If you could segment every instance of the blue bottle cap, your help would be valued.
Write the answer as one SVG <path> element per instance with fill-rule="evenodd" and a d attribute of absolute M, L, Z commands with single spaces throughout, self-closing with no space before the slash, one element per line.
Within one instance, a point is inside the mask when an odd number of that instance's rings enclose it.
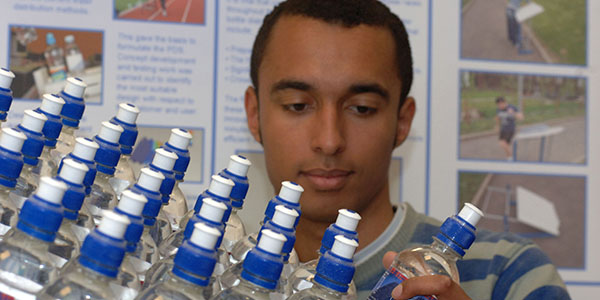
<path fill-rule="evenodd" d="M 140 112 L 140 111 L 135 105 L 128 103 L 121 103 L 118 110 L 117 114 L 111 121 L 115 123 L 120 125 L 124 130 L 120 137 L 119 142 L 121 149 L 121 153 L 127 155 L 131 154 L 138 135 L 138 129 L 136 123 L 137 118 Z"/>
<path fill-rule="evenodd" d="M 0 167 L 0 184 L 7 187 L 12 188 L 16 186 L 16 180 L 19 176 L 23 167 L 23 156 L 21 152 L 23 144 L 27 137 L 19 130 L 11 128 L 2 128 L 2 135 L 0 138 Z"/>
<path fill-rule="evenodd" d="M 229 197 L 231 191 L 234 186 L 234 182 L 226 178 L 219 175 L 213 175 L 211 182 L 208 189 L 198 196 L 197 200 L 194 207 L 194 210 L 197 214 L 200 210 L 203 202 L 202 201 L 203 198 L 211 198 L 218 201 L 222 202 L 229 207 L 225 213 L 224 220 L 225 224 L 229 219 L 232 209 L 231 200 Z"/>
<path fill-rule="evenodd" d="M 94 159 L 99 145 L 91 139 L 82 137 L 77 137 L 75 145 L 73 151 L 66 156 L 67 157 L 84 164 L 89 168 L 83 180 L 83 184 L 85 188 L 86 195 L 89 195 L 97 173 L 96 166 Z M 58 172 L 60 172 L 62 165 L 62 160 L 59 166 Z"/>
<path fill-rule="evenodd" d="M 161 184 L 165 177 L 159 172 L 147 168 L 143 168 L 140 173 L 137 183 L 131 188 L 132 191 L 143 195 L 147 198 L 147 202 L 142 211 L 142 216 L 144 219 L 144 225 L 151 226 L 154 224 L 162 206 L 162 202 L 161 195 L 158 191 Z"/>
<path fill-rule="evenodd" d="M 232 190 L 230 196 L 232 202 L 232 206 L 236 208 L 241 208 L 249 188 L 249 184 L 247 174 L 251 163 L 248 159 L 243 156 L 239 155 L 231 155 L 228 167 L 218 174 L 233 181 L 235 185 Z"/>
<path fill-rule="evenodd" d="M 80 250 L 79 263 L 83 266 L 109 277 L 115 278 L 119 272 L 119 268 L 124 257 L 126 249 L 126 243 L 123 237 L 130 222 L 128 218 L 112 211 L 104 210 L 102 220 L 98 227 L 88 234 L 85 239 Z"/>
<path fill-rule="evenodd" d="M 82 117 L 85 107 L 83 96 L 85 89 L 87 86 L 81 79 L 77 78 L 69 77 L 67 80 L 65 87 L 58 95 L 66 102 L 62 109 L 61 114 L 63 124 L 72 127 L 78 127 L 80 121 Z"/>
<path fill-rule="evenodd" d="M 67 190 L 64 195 L 62 202 L 64 209 L 64 217 L 71 220 L 76 220 L 86 195 L 85 192 L 85 188 L 82 183 L 83 180 L 88 170 L 87 166 L 84 164 L 68 158 L 62 161 L 62 167 L 56 179 L 62 180 L 67 186 Z"/>
<path fill-rule="evenodd" d="M 281 250 L 286 240 L 285 236 L 267 229 L 261 231 L 261 236 L 256 247 L 249 251 L 243 263 L 243 269 L 241 277 L 254 284 L 264 288 L 272 290 L 276 288 L 279 279 L 283 268 L 283 259 L 281 255 Z"/>
<path fill-rule="evenodd" d="M 42 132 L 45 138 L 45 145 L 51 147 L 55 147 L 58 138 L 61 132 L 63 124 L 62 123 L 60 113 L 65 102 L 64 100 L 57 95 L 53 94 L 44 94 L 42 99 L 42 103 L 39 108 L 35 109 L 36 112 L 42 113 L 48 118 L 44 125 Z"/>
<path fill-rule="evenodd" d="M 110 175 L 114 174 L 116 165 L 117 165 L 121 154 L 118 142 L 120 136 L 123 131 L 122 127 L 116 124 L 104 121 L 100 130 L 99 134 L 94 137 L 94 141 L 99 145 L 99 149 L 96 152 L 95 159 L 94 159 L 97 164 L 97 170 Z"/>
<path fill-rule="evenodd" d="M 278 205 L 283 205 L 289 208 L 291 208 L 297 211 L 300 216 L 301 214 L 301 208 L 299 202 L 301 196 L 304 190 L 301 186 L 293 182 L 289 181 L 284 181 L 278 195 L 270 200 L 265 211 L 265 217 L 262 223 L 265 223 L 272 218 L 275 211 L 275 207 Z M 297 221 L 295 225 L 297 225 Z"/>
<path fill-rule="evenodd" d="M 226 224 L 223 221 L 224 214 L 228 207 L 224 203 L 208 198 L 203 198 L 202 200 L 204 203 L 199 213 L 192 216 L 188 222 L 184 230 L 184 239 L 190 238 L 193 232 L 196 223 L 203 223 L 215 228 L 224 234 Z M 222 239 L 222 235 L 217 243 L 217 247 L 221 246 Z"/>
<path fill-rule="evenodd" d="M 194 227 L 193 233 L 189 239 L 185 240 L 175 256 L 174 261 L 173 274 L 190 282 L 202 286 L 207 286 L 217 260 L 216 243 L 222 237 L 222 232 L 203 223 L 197 223 Z"/>
<path fill-rule="evenodd" d="M 63 208 L 61 204 L 63 196 L 68 187 L 63 182 L 49 177 L 42 177 L 40 180 L 40 186 L 34 195 L 26 200 L 19 214 L 19 219 L 16 227 L 31 236 L 47 242 L 53 242 L 57 232 L 62 222 L 63 214 Z"/>
<path fill-rule="evenodd" d="M 475 226 L 483 214 L 479 209 L 470 203 L 466 203 L 462 210 L 457 215 L 447 218 L 440 228 L 440 232 L 436 236 L 436 238 L 450 247 L 461 256 L 464 256 L 465 250 L 469 249 L 475 239 L 475 233 L 476 229 Z"/>
<path fill-rule="evenodd" d="M 352 258 L 356 249 L 359 245 L 355 240 L 349 239 L 341 235 L 335 236 L 335 241 L 331 250 L 329 250 L 319 259 L 316 270 L 317 273 L 314 278 L 315 282 L 323 286 L 338 292 L 344 293 L 347 292 L 349 285 L 352 280 L 355 270 Z"/>
<path fill-rule="evenodd" d="M 168 204 L 168 203 L 176 181 L 174 173 L 172 170 L 176 160 L 177 160 L 177 155 L 173 152 L 163 148 L 159 148 L 155 150 L 155 154 L 151 163 L 149 166 L 153 170 L 161 172 L 165 177 L 160 187 L 160 191 L 162 198 L 163 203 Z"/>
<path fill-rule="evenodd" d="M 127 252 L 131 253 L 135 252 L 138 243 L 143 233 L 144 226 L 141 214 L 147 202 L 146 196 L 136 193 L 131 190 L 125 190 L 122 194 L 118 205 L 114 210 L 118 213 L 128 217 L 131 223 L 127 228 L 124 237 L 127 243 Z"/>
<path fill-rule="evenodd" d="M 175 173 L 176 180 L 180 181 L 184 179 L 184 174 L 188 167 L 190 160 L 190 155 L 188 149 L 192 136 L 190 132 L 184 129 L 176 128 L 171 129 L 171 134 L 167 143 L 162 147 L 174 152 L 177 154 L 178 158 L 173 168 L 173 170 Z"/>
<path fill-rule="evenodd" d="M 295 229 L 294 224 L 296 224 L 296 220 L 299 216 L 297 212 L 293 209 L 287 208 L 281 204 L 276 207 L 276 211 L 272 219 L 266 222 L 262 227 L 257 238 L 257 239 L 261 240 L 261 235 L 264 229 L 269 229 L 274 232 L 282 234 L 286 237 L 286 241 L 282 247 L 281 254 L 286 262 L 289 258 L 289 255 L 293 249 L 296 240 L 295 233 Z"/>
<path fill-rule="evenodd" d="M 34 166 L 38 164 L 38 158 L 41 154 L 44 146 L 45 139 L 42 133 L 42 129 L 47 119 L 46 115 L 28 109 L 24 111 L 24 115 L 21 123 L 16 127 L 27 136 L 27 138 L 24 143 L 21 151 L 24 157 L 24 163 Z"/>
<path fill-rule="evenodd" d="M 5 68 L 0 68 L 0 121 L 5 121 L 7 116 L 7 112 L 8 112 L 11 106 L 13 98 L 13 94 L 10 88 L 12 82 L 15 77 L 14 73 L 9 70 Z"/>
<path fill-rule="evenodd" d="M 328 250 L 330 250 L 334 243 L 336 235 L 342 235 L 349 239 L 356 240 L 358 243 L 358 233 L 355 231 L 361 218 L 359 214 L 351 210 L 347 209 L 339 209 L 338 212 L 338 216 L 335 223 L 331 224 L 326 230 L 324 234 L 321 242 L 321 246 L 319 250 L 320 254 L 324 254 Z"/>

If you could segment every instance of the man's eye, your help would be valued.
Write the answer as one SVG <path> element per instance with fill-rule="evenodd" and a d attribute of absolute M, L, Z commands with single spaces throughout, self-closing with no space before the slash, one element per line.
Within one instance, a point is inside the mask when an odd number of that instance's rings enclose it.
<path fill-rule="evenodd" d="M 297 112 L 301 112 L 306 110 L 308 106 L 307 104 L 303 103 L 293 103 L 295 104 L 291 104 L 285 105 L 285 108 L 290 111 Z"/>
<path fill-rule="evenodd" d="M 352 106 L 351 109 L 358 114 L 363 115 L 367 115 L 375 113 L 377 110 L 374 108 L 366 106 Z"/>

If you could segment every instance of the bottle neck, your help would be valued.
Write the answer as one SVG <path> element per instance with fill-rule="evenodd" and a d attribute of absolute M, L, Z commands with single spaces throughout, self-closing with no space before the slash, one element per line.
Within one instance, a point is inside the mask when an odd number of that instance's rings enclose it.
<path fill-rule="evenodd" d="M 431 248 L 435 250 L 439 253 L 442 254 L 448 259 L 454 262 L 455 262 L 463 257 L 460 255 L 455 251 L 448 245 L 442 242 L 438 239 L 435 237 L 433 237 L 434 241 L 431 245 Z"/>
<path fill-rule="evenodd" d="M 240 282 L 238 286 L 239 288 L 247 290 L 252 291 L 253 294 L 261 294 L 265 295 L 268 300 L 269 296 L 269 293 L 272 291 L 251 282 L 243 278 L 240 278 Z"/>
<path fill-rule="evenodd" d="M 318 283 L 313 281 L 314 283 L 312 287 L 311 288 L 311 292 L 317 295 L 323 299 L 328 300 L 341 299 L 348 293 L 342 293 L 328 288 Z"/>

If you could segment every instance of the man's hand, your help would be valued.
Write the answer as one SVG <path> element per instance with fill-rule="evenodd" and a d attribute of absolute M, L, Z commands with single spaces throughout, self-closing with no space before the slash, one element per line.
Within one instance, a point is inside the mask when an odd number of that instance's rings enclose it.
<path fill-rule="evenodd" d="M 409 299 L 415 296 L 422 295 L 428 296 L 431 295 L 435 295 L 438 300 L 457 300 L 464 299 L 471 300 L 462 289 L 460 285 L 453 281 L 450 277 L 442 275 L 431 275 L 429 276 L 414 277 L 406 280 L 392 291 L 392 298 L 397 300 L 404 299 Z M 389 251 L 385 254 L 383 260 L 383 264 L 386 269 L 388 269 L 397 253 Z"/>

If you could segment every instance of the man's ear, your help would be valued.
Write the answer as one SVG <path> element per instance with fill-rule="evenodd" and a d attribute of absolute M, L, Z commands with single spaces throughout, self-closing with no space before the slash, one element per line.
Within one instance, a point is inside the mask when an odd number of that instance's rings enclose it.
<path fill-rule="evenodd" d="M 402 106 L 398 111 L 397 126 L 396 134 L 395 147 L 399 146 L 405 141 L 409 134 L 412 123 L 415 113 L 416 109 L 416 105 L 413 97 L 407 97 L 404 102 Z"/>
<path fill-rule="evenodd" d="M 254 138 L 257 142 L 262 144 L 260 132 L 259 106 L 256 90 L 250 85 L 245 92 L 245 102 L 244 102 L 247 119 L 248 126 L 249 130 Z"/>

